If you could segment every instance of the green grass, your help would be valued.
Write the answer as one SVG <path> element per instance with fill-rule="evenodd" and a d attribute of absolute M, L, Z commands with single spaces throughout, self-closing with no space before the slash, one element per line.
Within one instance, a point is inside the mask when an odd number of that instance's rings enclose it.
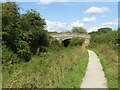
<path fill-rule="evenodd" d="M 118 55 L 116 50 L 115 50 L 111 48 L 107 45 L 105 44 L 100 44 L 102 45 L 98 44 L 100 45 L 95 45 L 97 46 L 91 49 L 94 50 L 97 54 L 99 56 L 101 63 L 103 67 L 103 69 L 105 73 L 105 75 L 107 79 L 108 88 L 118 88 L 118 56 L 116 55 Z"/>
<path fill-rule="evenodd" d="M 32 60 L 30 62 L 24 63 L 19 64 L 11 65 L 8 67 L 3 69 L 3 80 L 2 84 L 3 88 L 40 88 L 46 88 L 69 87 L 69 88 L 74 87 L 79 87 L 82 79 L 84 75 L 86 66 L 87 64 L 87 57 L 88 59 L 87 53 L 82 51 L 81 47 L 73 47 L 69 48 L 70 47 L 63 49 L 56 52 L 55 50 L 44 53 L 39 56 L 34 56 Z M 69 83 L 65 83 L 68 82 L 69 80 Z M 63 84 L 64 82 L 64 86 Z M 69 78 L 66 78 L 67 77 Z"/>
<path fill-rule="evenodd" d="M 72 70 L 66 75 L 65 79 L 62 80 L 60 84 L 61 89 L 62 87 L 67 88 L 71 87 L 72 88 L 80 88 L 81 83 L 83 78 L 85 74 L 86 69 L 88 62 L 88 54 L 86 50 L 86 53 L 82 55 L 82 59 L 81 59 L 79 63 L 78 61 L 78 64 L 72 68 Z"/>

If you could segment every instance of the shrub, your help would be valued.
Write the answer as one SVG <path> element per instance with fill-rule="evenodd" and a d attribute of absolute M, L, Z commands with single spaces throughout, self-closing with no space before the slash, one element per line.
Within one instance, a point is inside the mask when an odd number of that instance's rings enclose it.
<path fill-rule="evenodd" d="M 62 46 L 59 41 L 51 37 L 50 37 L 49 41 L 50 39 L 50 43 L 49 48 L 52 50 L 59 50 L 61 47 Z"/>
<path fill-rule="evenodd" d="M 27 42 L 22 40 L 20 40 L 19 42 L 18 40 L 17 47 L 17 53 L 18 55 L 22 60 L 23 61 L 27 62 L 30 61 L 31 57 L 31 54 L 29 46 Z"/>
<path fill-rule="evenodd" d="M 49 39 L 48 39 L 48 35 L 46 31 L 41 30 L 39 31 L 39 30 L 34 30 L 34 31 L 30 37 L 32 39 L 30 40 L 30 48 L 33 54 L 37 53 L 37 51 L 39 48 L 41 49 L 40 51 L 44 51 L 46 46 L 47 47 L 49 45 Z M 44 48 L 43 48 L 44 47 Z M 43 49 L 43 50 L 42 49 Z"/>
<path fill-rule="evenodd" d="M 6 67 L 7 66 L 11 64 L 19 63 L 20 60 L 15 53 L 14 53 L 10 50 L 4 46 L 2 48 L 2 65 L 3 63 Z"/>
<path fill-rule="evenodd" d="M 75 46 L 80 45 L 80 46 L 84 43 L 85 39 L 81 38 L 72 38 L 71 41 L 70 46 Z"/>
<path fill-rule="evenodd" d="M 113 45 L 116 45 L 117 43 L 117 31 L 110 31 L 106 33 L 101 33 L 101 34 L 96 32 L 96 33 L 91 34 L 91 41 L 90 39 L 91 43 L 96 43 L 100 44 L 101 43 L 105 43 Z"/>

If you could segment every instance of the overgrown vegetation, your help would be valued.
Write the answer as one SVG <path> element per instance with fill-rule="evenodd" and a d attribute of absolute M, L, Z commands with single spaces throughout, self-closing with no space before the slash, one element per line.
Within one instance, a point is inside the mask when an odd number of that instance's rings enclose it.
<path fill-rule="evenodd" d="M 49 36 L 49 31 L 48 33 L 46 29 L 45 31 L 46 24 L 45 20 L 41 17 L 40 13 L 34 10 L 30 10 L 26 13 L 21 15 L 19 11 L 20 9 L 16 3 L 12 2 L 5 2 L 7 3 L 2 3 L 2 36 L 3 40 L 2 45 L 2 77 L 3 75 L 2 86 L 4 88 L 48 88 L 46 87 L 52 88 L 63 87 L 68 87 L 68 83 L 70 88 L 71 87 L 79 87 L 79 85 L 85 73 L 86 66 L 88 61 L 87 58 L 88 60 L 87 50 L 85 53 L 81 48 L 82 44 L 84 41 L 84 39 L 79 39 L 77 38 L 71 39 L 71 47 L 66 48 L 57 40 Z M 74 77 L 74 75 L 78 75 L 77 76 L 73 82 L 73 80 L 65 79 L 67 77 Z M 67 81 L 69 80 L 69 83 L 63 82 L 64 80 Z M 79 68 L 79 72 L 78 74 L 78 70 Z M 78 83 L 77 85 L 75 84 Z"/>
<path fill-rule="evenodd" d="M 60 88 L 64 88 L 62 87 L 67 88 L 80 88 L 83 78 L 86 72 L 85 72 L 87 67 L 88 61 L 89 56 L 88 58 L 88 53 L 86 50 L 84 53 L 82 52 L 81 58 L 80 62 L 78 59 L 78 63 L 74 66 L 72 68 L 70 71 L 71 72 L 69 72 L 65 75 L 65 79 L 63 79 L 60 83 Z"/>
<path fill-rule="evenodd" d="M 80 84 L 85 73 L 86 65 L 87 67 L 88 58 L 88 54 L 86 52 L 82 52 L 82 49 L 78 46 L 79 47 L 74 47 L 70 48 L 62 49 L 58 52 L 54 51 L 49 52 L 45 52 L 42 54 L 38 56 L 35 56 L 30 62 L 18 64 L 12 65 L 3 70 L 3 88 L 7 88 L 5 87 L 12 88 L 17 88 L 21 87 L 26 88 L 53 88 L 57 87 L 64 88 L 71 88 L 80 87 Z"/>
<path fill-rule="evenodd" d="M 83 38 L 72 38 L 70 44 L 70 46 L 79 46 L 77 45 L 82 46 L 83 42 L 84 44 L 85 39 Z"/>
<path fill-rule="evenodd" d="M 94 50 L 98 55 L 101 61 L 101 63 L 103 67 L 104 72 L 108 82 L 108 87 L 111 88 L 118 88 L 118 39 L 119 39 L 118 35 L 118 31 L 113 31 L 112 29 L 108 28 L 102 28 L 100 29 L 96 32 L 92 32 L 91 35 L 91 39 L 90 48 Z"/>
<path fill-rule="evenodd" d="M 20 9 L 16 3 L 12 2 L 7 2 L 2 4 L 2 41 L 3 39 L 2 46 L 2 69 L 3 79 L 2 84 L 3 88 L 79 88 L 83 77 L 85 73 L 87 64 L 88 62 L 88 56 L 87 51 L 83 51 L 81 47 L 85 40 L 85 39 L 81 38 L 81 39 L 77 38 L 69 39 L 66 45 L 62 45 L 59 41 L 49 36 L 51 32 L 47 32 L 46 28 L 45 30 L 46 24 L 45 20 L 37 11 L 33 10 L 30 10 L 26 13 L 21 15 L 19 11 Z M 114 88 L 118 87 L 118 58 L 117 54 L 118 46 L 118 42 L 120 42 L 120 38 L 118 37 L 117 36 L 117 31 L 114 31 L 110 28 L 101 28 L 96 32 L 89 33 L 91 34 L 91 42 L 89 47 L 95 51 L 98 55 L 101 60 L 102 65 L 105 72 L 106 77 L 108 81 L 108 85 L 110 88 Z M 81 33 L 87 33 L 85 29 L 81 27 L 73 27 L 72 32 Z M 66 46 L 67 48 L 63 47 Z"/>
<path fill-rule="evenodd" d="M 44 19 L 42 18 L 38 12 L 33 10 L 29 10 L 26 14 L 22 14 L 22 16 L 19 12 L 19 8 L 17 4 L 13 2 L 2 3 L 2 33 L 3 43 L 1 43 L 7 47 L 2 47 L 3 49 L 5 48 L 9 49 L 9 51 L 14 53 L 18 56 L 17 57 L 21 59 L 21 61 L 26 62 L 30 61 L 32 54 L 34 55 L 37 51 L 38 50 L 43 50 L 43 47 L 45 47 L 49 45 L 48 34 L 47 36 L 47 31 L 44 29 L 46 24 Z M 19 60 L 14 61 L 16 62 Z M 4 60 L 3 63 L 5 62 Z"/>

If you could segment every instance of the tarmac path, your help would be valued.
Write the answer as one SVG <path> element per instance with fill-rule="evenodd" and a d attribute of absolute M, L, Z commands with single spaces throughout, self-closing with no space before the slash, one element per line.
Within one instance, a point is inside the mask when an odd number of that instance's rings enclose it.
<path fill-rule="evenodd" d="M 100 60 L 96 54 L 94 54 L 96 53 L 90 50 L 88 50 L 89 56 L 89 60 L 86 72 L 85 77 L 84 77 L 81 85 L 80 88 L 108 88 L 107 85 L 107 80 L 106 79 L 103 71 L 102 68 L 100 61 Z"/>

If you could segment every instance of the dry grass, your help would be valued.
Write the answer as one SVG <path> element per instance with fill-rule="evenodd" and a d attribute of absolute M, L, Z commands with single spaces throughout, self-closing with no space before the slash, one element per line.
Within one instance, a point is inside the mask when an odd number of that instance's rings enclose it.
<path fill-rule="evenodd" d="M 82 64 L 84 62 L 82 61 L 83 57 L 81 56 L 86 55 L 85 52 L 82 51 L 81 47 L 75 47 L 73 48 L 68 48 L 58 51 L 59 52 L 53 51 L 45 53 L 40 56 L 35 56 L 31 61 L 31 62 L 26 63 L 18 64 L 11 66 L 4 70 L 3 71 L 3 88 L 32 88 L 30 87 L 35 88 L 53 88 L 60 87 L 60 82 L 64 80 L 66 77 L 66 75 L 70 75 L 68 73 L 72 71 L 74 72 L 75 69 L 72 69 L 75 67 Z M 82 79 L 83 75 L 85 72 L 85 70 L 81 71 L 80 71 L 79 75 L 81 75 L 76 79 L 78 82 L 79 80 L 78 85 L 80 85 L 80 80 Z M 87 60 L 85 64 L 84 63 L 85 67 L 87 64 Z M 73 84 L 72 84 L 68 87 L 72 87 Z M 74 73 L 77 74 L 78 72 Z M 82 72 L 84 73 L 81 73 Z"/>

